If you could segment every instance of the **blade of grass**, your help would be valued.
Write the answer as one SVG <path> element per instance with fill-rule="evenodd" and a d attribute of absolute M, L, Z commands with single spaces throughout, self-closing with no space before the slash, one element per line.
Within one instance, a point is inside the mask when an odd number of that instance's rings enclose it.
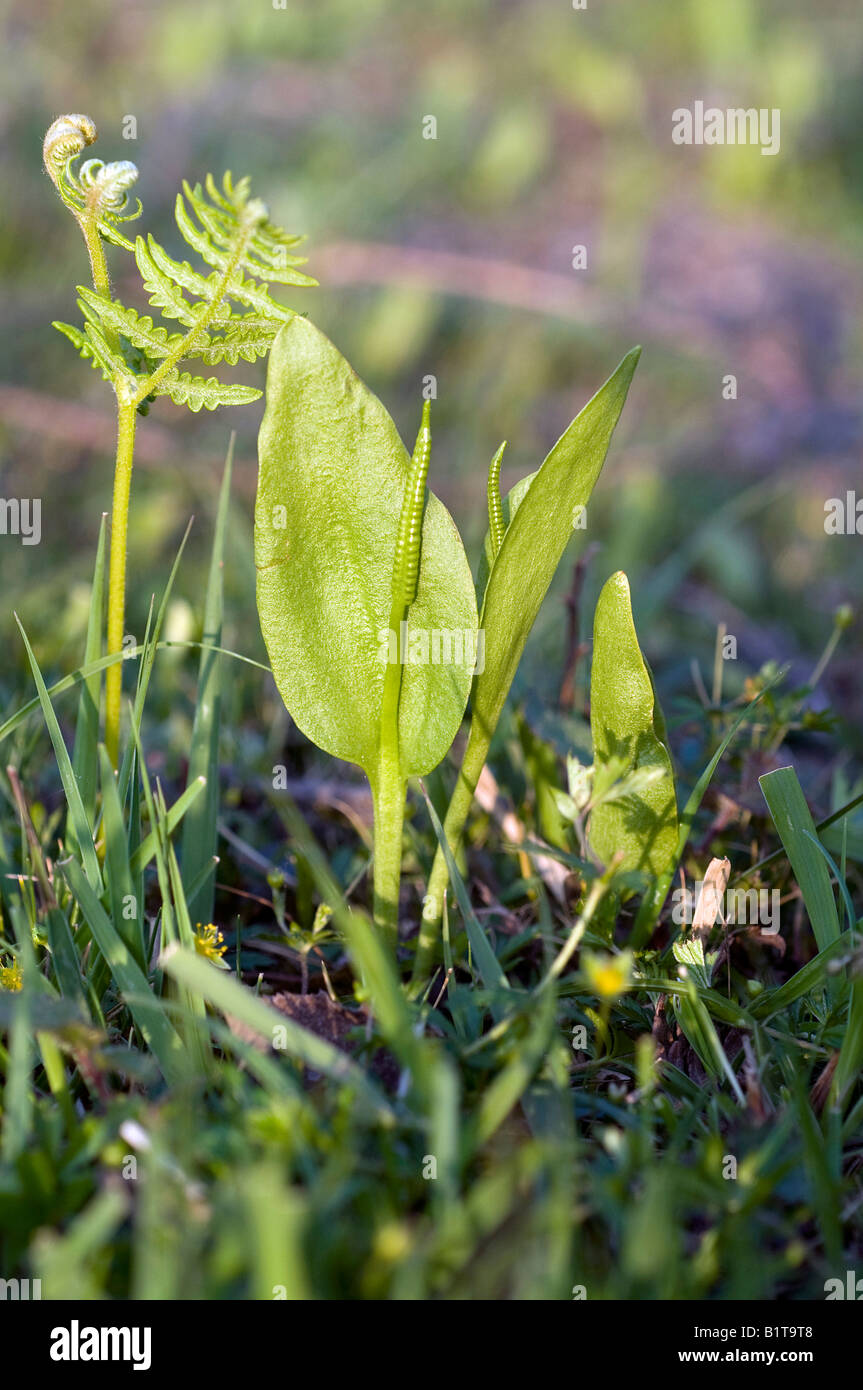
<path fill-rule="evenodd" d="M 74 1001 L 79 1005 L 83 1018 L 87 1018 L 89 1014 L 82 978 L 82 969 L 79 954 L 65 913 L 60 908 L 52 908 L 45 914 L 44 925 L 57 984 L 63 997 Z"/>
<path fill-rule="evenodd" d="M 841 1259 L 842 1237 L 840 1218 L 840 1193 L 838 1185 L 832 1177 L 824 1138 L 799 1077 L 795 1077 L 791 1087 L 798 1119 L 799 1130 L 802 1140 L 804 1166 L 808 1176 L 814 1211 L 822 1234 L 828 1259 L 833 1265 Z"/>
<path fill-rule="evenodd" d="M 844 1037 L 841 1046 L 834 1081 L 834 1089 L 840 1105 L 844 1105 L 849 1098 L 853 1087 L 858 1080 L 863 1069 L 863 978 L 857 977 L 851 985 L 848 1015 Z"/>
<path fill-rule="evenodd" d="M 72 758 L 72 764 L 89 824 L 95 825 L 98 757 L 97 751 L 102 680 L 99 672 L 84 681 L 81 689 Z M 85 666 L 98 660 L 101 655 L 104 620 L 105 564 L 107 513 L 103 513 L 100 526 L 90 603 L 84 662 Z"/>
<path fill-rule="evenodd" d="M 816 838 L 814 823 L 794 768 L 790 766 L 777 769 L 758 778 L 761 789 L 804 900 L 819 950 L 824 949 L 840 935 L 840 924 L 829 872 L 823 856 L 812 842 Z"/>
<path fill-rule="evenodd" d="M 495 1132 L 520 1099 L 542 1061 L 550 1041 L 555 1018 L 555 991 L 553 987 L 543 991 L 533 1011 L 532 1021 L 527 1036 L 519 1042 L 512 1060 L 497 1074 L 480 1101 L 473 1128 L 473 1140 L 476 1148 L 482 1147 Z"/>
<path fill-rule="evenodd" d="M 176 935 L 170 888 L 170 876 L 165 847 L 167 843 L 164 823 L 158 814 L 148 774 L 138 726 L 132 716 L 130 724 L 131 735 L 136 749 L 139 777 L 152 830 L 153 847 L 162 906 L 161 919 L 162 943 L 163 947 L 175 941 Z"/>
<path fill-rule="evenodd" d="M 803 832 L 813 844 L 826 861 L 836 880 L 845 908 L 848 928 L 853 930 L 856 920 L 856 915 L 845 878 L 844 870 L 840 870 L 829 852 L 814 833 L 807 830 Z"/>
<path fill-rule="evenodd" d="M 471 905 L 468 892 L 444 832 L 442 824 L 423 785 L 423 793 L 430 818 L 447 866 L 450 881 L 455 893 L 480 975 L 487 989 L 497 994 L 510 988 L 509 982 Z M 499 997 L 491 1006 L 492 1015 L 497 1023 L 506 1011 Z"/>
<path fill-rule="evenodd" d="M 282 813 L 297 846 L 306 860 L 322 898 L 332 910 L 334 919 L 345 939 L 353 964 L 360 974 L 382 1032 L 403 1066 L 410 1072 L 424 1098 L 428 1099 L 430 1082 L 428 1056 L 414 1030 L 414 1019 L 401 987 L 391 952 L 374 925 L 351 911 L 325 860 L 295 805 L 289 799 Z"/>
<path fill-rule="evenodd" d="M 105 867 L 108 885 L 108 895 L 113 921 L 120 936 L 142 971 L 146 971 L 145 944 L 143 930 L 143 900 L 137 897 L 129 862 L 127 833 L 119 797 L 116 775 L 104 745 L 99 745 L 98 756 L 101 773 L 102 799 L 102 827 L 105 843 Z"/>
<path fill-rule="evenodd" d="M 272 1301 L 278 1289 L 280 1298 L 290 1301 L 304 1301 L 314 1297 L 309 1280 L 310 1263 L 303 1243 L 308 1223 L 307 1200 L 299 1189 L 289 1185 L 282 1167 L 274 1158 L 258 1164 L 243 1175 L 240 1184 L 242 1201 L 247 1218 L 244 1225 L 252 1256 L 253 1279 L 251 1298 Z"/>
<path fill-rule="evenodd" d="M 141 658 L 135 697 L 131 715 L 136 730 L 140 732 L 144 707 L 156 654 L 160 644 L 160 637 L 174 584 L 194 519 L 191 518 L 183 535 L 164 590 L 155 621 L 151 627 L 152 611 L 152 601 L 150 608 L 144 642 L 140 648 Z M 124 755 L 119 778 L 119 791 L 121 803 L 125 801 L 131 775 L 131 764 L 135 740 L 129 740 Z"/>
<path fill-rule="evenodd" d="M 720 1040 L 712 1019 L 692 980 L 687 978 L 684 982 L 684 988 L 675 1001 L 675 1011 L 682 1030 L 707 1071 L 718 1079 L 725 1075 L 739 1104 L 745 1108 L 745 1100 L 738 1081 Z"/>
<path fill-rule="evenodd" d="M 35 1092 L 30 1080 L 36 1056 L 34 1029 L 31 1007 L 36 992 L 35 981 L 37 970 L 33 949 L 30 925 L 20 902 L 13 902 L 11 909 L 23 985 L 15 1000 L 15 1009 L 11 1026 L 7 1068 L 3 1093 L 3 1119 L 0 1158 L 4 1163 L 14 1163 L 25 1150 L 32 1129 Z"/>
<path fill-rule="evenodd" d="M 845 804 L 833 813 L 816 823 L 816 833 L 829 828 L 839 821 L 846 817 L 855 809 L 863 803 L 863 792 Z M 742 870 L 731 879 L 731 887 L 745 877 L 749 877 L 757 871 L 777 861 L 786 854 L 783 846 L 769 855 Z"/>
<path fill-rule="evenodd" d="M 352 1087 L 375 1120 L 390 1123 L 393 1117 L 392 1109 L 381 1091 L 352 1059 L 333 1045 L 269 1006 L 227 972 L 221 971 L 198 955 L 173 946 L 163 953 L 160 963 L 166 974 L 193 990 L 226 1015 L 244 1023 L 270 1044 L 279 1034 L 285 1038 L 285 1051 L 297 1061 L 329 1077 L 338 1083 Z"/>
<path fill-rule="evenodd" d="M 81 855 L 88 883 L 100 895 L 103 888 L 101 874 L 93 840 L 91 824 L 86 813 L 67 749 L 39 667 L 19 617 L 13 614 L 23 640 L 37 689 L 39 701 L 52 743 L 67 803 L 70 820 Z"/>
<path fill-rule="evenodd" d="M 121 660 L 133 659 L 142 655 L 146 649 L 141 645 L 122 652 L 104 656 L 95 661 L 68 674 L 48 688 L 47 693 L 51 699 L 79 685 L 91 676 L 104 671 Z M 0 725 L 0 743 L 23 724 L 29 716 L 40 708 L 41 702 L 37 696 L 28 701 Z M 271 668 L 266 664 L 229 649 L 214 646 L 211 650 L 271 675 Z M 200 650 L 203 644 L 195 641 L 159 641 L 156 647 L 158 651 L 183 649 Z"/>
<path fill-rule="evenodd" d="M 152 1051 L 166 1080 L 171 1084 L 179 1083 L 185 1078 L 188 1069 L 182 1041 L 163 1011 L 160 1001 L 151 989 L 148 980 L 121 939 L 78 863 L 70 859 L 61 866 L 63 874 L 80 907 L 98 947 L 109 967 L 122 995 L 135 996 L 136 1002 L 130 1009 L 133 1019 Z"/>
<path fill-rule="evenodd" d="M 170 836 L 179 824 L 190 807 L 205 788 L 206 778 L 200 777 L 190 784 L 167 811 L 165 819 L 165 833 Z M 152 829 L 142 840 L 140 844 L 130 857 L 130 869 L 133 874 L 142 872 L 149 864 L 153 858 L 157 847 L 157 835 Z"/>
<path fill-rule="evenodd" d="M 92 1269 L 103 1261 L 105 1252 L 112 1249 L 112 1239 L 128 1213 L 129 1201 L 128 1193 L 111 1185 L 98 1193 L 61 1233 L 47 1229 L 39 1231 L 34 1238 L 32 1259 L 43 1280 L 46 1299 L 72 1301 L 96 1299 L 102 1296 L 100 1281 Z"/>
<path fill-rule="evenodd" d="M 850 942 L 846 936 L 839 936 L 796 972 L 791 978 L 778 987 L 757 997 L 749 1006 L 750 1013 L 760 1022 L 786 1009 L 797 1000 L 827 981 L 827 967 L 830 961 L 848 951 Z"/>
<path fill-rule="evenodd" d="M 195 949 L 193 928 L 190 919 L 180 871 L 173 845 L 166 838 L 164 842 L 171 884 L 178 938 L 182 947 L 191 952 Z M 196 1055 L 196 1062 L 199 1070 L 209 1070 L 212 1060 L 212 1053 L 209 1036 L 206 1032 L 192 1029 L 187 1041 L 190 1048 Z M 181 999 L 195 1018 L 206 1018 L 206 1005 L 204 999 L 198 994 L 181 987 Z M 159 792 L 159 810 L 164 829 L 166 810 L 160 787 Z"/>
<path fill-rule="evenodd" d="M 205 604 L 203 637 L 188 772 L 189 785 L 197 777 L 207 778 L 206 795 L 198 801 L 184 821 L 181 856 L 184 882 L 190 885 L 198 880 L 202 869 L 214 856 L 217 846 L 219 803 L 219 747 L 221 723 L 221 663 L 216 648 L 221 644 L 223 617 L 223 570 L 235 437 L 232 432 L 228 447 L 218 505 Z M 212 919 L 214 902 L 214 882 L 208 877 L 189 899 L 189 911 L 193 921 L 208 922 Z"/>

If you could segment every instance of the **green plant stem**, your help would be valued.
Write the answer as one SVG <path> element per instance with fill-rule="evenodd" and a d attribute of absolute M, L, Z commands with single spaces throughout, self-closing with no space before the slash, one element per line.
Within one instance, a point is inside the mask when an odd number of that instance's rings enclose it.
<path fill-rule="evenodd" d="M 110 283 L 104 251 L 97 224 L 92 217 L 81 216 L 77 218 L 84 238 L 90 262 L 94 289 L 97 293 L 110 297 Z"/>
<path fill-rule="evenodd" d="M 374 788 L 374 918 L 394 953 L 398 943 L 398 918 L 403 824 L 407 783 L 401 774 L 399 744 L 399 707 L 402 673 L 401 662 L 388 662 L 385 670 L 381 709 L 381 735 L 378 774 Z M 391 629 L 399 636 L 405 610 L 401 604 L 394 603 L 390 618 Z"/>
<path fill-rule="evenodd" d="M 478 781 L 487 757 L 491 733 L 479 728 L 474 717 L 456 786 L 449 803 L 443 827 L 447 842 L 454 856 L 457 851 Z M 449 878 L 449 874 L 443 849 L 438 845 L 428 883 L 421 920 L 414 968 L 412 986 L 421 982 L 429 970 L 440 935 L 444 898 Z"/>
<path fill-rule="evenodd" d="M 403 828 L 406 787 L 400 778 L 389 776 L 384 780 L 380 778 L 374 792 L 374 918 L 394 953 L 398 939 L 398 918 Z"/>
<path fill-rule="evenodd" d="M 83 235 L 90 263 L 94 290 L 107 298 L 111 298 L 111 285 L 102 241 L 97 222 L 92 216 L 75 215 Z M 119 347 L 119 341 L 115 330 L 106 328 L 105 335 L 108 345 L 116 352 Z M 115 392 L 119 383 L 115 382 Z"/>
<path fill-rule="evenodd" d="M 128 509 L 136 422 L 136 407 L 121 398 L 122 383 L 114 381 L 118 401 L 117 442 L 111 529 L 107 634 L 107 656 L 122 652 L 123 640 Z M 109 667 L 106 674 L 106 713 L 105 736 L 107 751 L 113 767 L 118 767 L 122 680 L 122 662 Z M 77 219 L 83 235 L 89 258 L 94 290 L 110 299 L 111 287 L 104 250 L 97 222 L 93 216 L 81 215 Z M 117 347 L 116 334 L 106 331 L 107 340 L 112 347 Z"/>
<path fill-rule="evenodd" d="M 128 514 L 137 416 L 134 402 L 118 401 L 117 448 L 112 509 L 108 591 L 107 656 L 122 652 L 124 632 Z M 105 740 L 108 755 L 114 768 L 118 767 L 122 684 L 122 661 L 108 667 L 106 675 L 106 707 Z"/>

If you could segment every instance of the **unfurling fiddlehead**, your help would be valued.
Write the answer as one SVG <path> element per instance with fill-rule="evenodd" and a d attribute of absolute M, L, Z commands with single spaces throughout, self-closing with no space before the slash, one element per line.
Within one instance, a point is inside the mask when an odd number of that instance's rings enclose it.
<path fill-rule="evenodd" d="M 43 143 L 44 165 L 62 200 L 79 223 L 90 257 L 94 286 L 98 293 L 109 294 L 108 274 L 101 243 L 105 240 L 131 251 L 134 245 L 120 232 L 119 225 L 139 217 L 142 210 L 140 200 L 130 212 L 128 193 L 138 178 L 138 170 L 132 162 L 124 161 L 108 164 L 96 159 L 87 160 L 78 170 L 76 166 L 81 152 L 97 140 L 97 128 L 87 115 L 75 114 L 60 117 L 48 128 Z"/>

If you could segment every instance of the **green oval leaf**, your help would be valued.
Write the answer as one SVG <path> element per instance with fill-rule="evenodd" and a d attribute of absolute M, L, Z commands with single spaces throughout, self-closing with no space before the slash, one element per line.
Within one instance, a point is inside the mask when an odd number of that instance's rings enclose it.
<path fill-rule="evenodd" d="M 255 523 L 258 611 L 275 679 L 288 710 L 303 733 L 330 754 L 359 764 L 375 784 L 380 747 L 383 684 L 388 656 L 404 657 L 399 705 L 399 751 L 402 776 L 426 774 L 442 760 L 456 734 L 464 712 L 476 660 L 477 611 L 471 575 L 459 534 L 445 506 L 431 492 L 426 494 L 417 595 L 409 611 L 407 633 L 388 638 L 397 534 L 410 458 L 387 411 L 353 371 L 332 343 L 309 322 L 298 316 L 280 330 L 269 359 L 266 411 L 259 438 L 259 477 Z"/>
<path fill-rule="evenodd" d="M 595 610 L 593 659 L 591 677 L 591 726 L 594 748 L 595 771 L 593 796 L 602 798 L 592 811 L 589 827 L 590 847 L 603 863 L 609 864 L 615 854 L 622 851 L 621 872 L 639 872 L 655 878 L 665 870 L 677 854 L 678 823 L 673 771 L 669 751 L 659 731 L 664 729 L 649 670 L 640 650 L 632 614 L 629 584 L 625 574 L 617 572 L 604 584 Z"/>

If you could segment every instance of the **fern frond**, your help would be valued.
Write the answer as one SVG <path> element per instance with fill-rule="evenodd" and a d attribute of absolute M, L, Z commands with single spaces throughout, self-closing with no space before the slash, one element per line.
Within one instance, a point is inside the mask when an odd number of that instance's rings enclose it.
<path fill-rule="evenodd" d="M 149 315 L 140 315 L 133 309 L 125 307 L 118 300 L 111 300 L 84 287 L 78 287 L 79 305 L 88 324 L 106 327 L 119 335 L 123 335 L 136 347 L 141 349 L 149 359 L 158 360 L 169 356 L 184 343 L 184 335 L 170 334 L 162 325 L 155 325 Z M 197 356 L 194 346 L 190 345 L 184 356 Z M 209 343 L 208 335 L 203 334 L 204 343 Z"/>
<path fill-rule="evenodd" d="M 125 379 L 130 389 L 134 389 L 138 379 L 130 370 L 125 360 L 110 348 L 104 336 L 94 323 L 88 322 L 83 330 L 59 321 L 54 321 L 53 326 L 71 342 L 84 360 L 89 360 L 94 369 L 101 371 L 103 378 L 113 385 L 121 377 Z"/>
<path fill-rule="evenodd" d="M 233 318 L 222 335 L 210 337 L 208 346 L 196 354 L 205 365 L 212 366 L 224 361 L 234 366 L 241 359 L 251 363 L 268 353 L 281 326 L 281 321 L 264 321 L 254 313 L 240 318 Z"/>
<path fill-rule="evenodd" d="M 180 320 L 188 329 L 195 326 L 205 306 L 215 298 L 220 281 L 216 271 L 208 277 L 202 276 L 187 263 L 174 261 L 151 236 L 147 242 L 138 237 L 135 255 L 152 308 L 159 308 L 165 317 Z M 207 365 L 215 365 L 224 360 L 234 365 L 239 358 L 252 362 L 267 353 L 280 327 L 294 316 L 293 311 L 278 303 L 249 282 L 233 282 L 233 295 L 242 303 L 241 295 L 252 300 L 257 311 L 239 317 L 230 315 L 230 309 L 210 322 L 216 330 L 224 325 L 225 332 L 219 337 L 211 333 L 195 354 Z M 197 303 L 189 303 L 184 290 L 199 297 Z"/>
<path fill-rule="evenodd" d="M 205 179 L 206 193 L 199 183 L 193 187 L 184 181 L 183 192 L 176 197 L 175 215 L 178 226 L 185 240 L 207 264 L 224 271 L 230 266 L 261 281 L 313 287 L 317 281 L 295 269 L 307 259 L 288 255 L 287 247 L 295 245 L 302 239 L 288 234 L 269 221 L 266 206 L 259 200 L 249 198 L 249 180 L 244 178 L 235 187 L 230 174 L 225 174 L 221 192 L 210 175 Z M 245 226 L 247 234 L 238 250 L 238 231 Z"/>
<path fill-rule="evenodd" d="M 251 197 L 248 178 L 234 184 L 229 173 L 219 188 L 209 174 L 204 185 L 186 186 L 177 200 L 177 224 L 183 236 L 211 270 L 204 275 L 187 262 L 174 260 L 152 236 L 138 238 L 132 247 L 151 308 L 184 329 L 177 333 L 104 293 L 81 287 L 79 304 L 85 320 L 84 331 L 61 328 L 82 353 L 92 358 L 119 392 L 143 409 L 145 401 L 164 394 L 196 411 L 257 400 L 262 392 L 179 371 L 184 361 L 197 360 L 208 366 L 253 362 L 268 353 L 280 327 L 294 317 L 294 311 L 271 297 L 267 287 L 269 281 L 310 286 L 317 282 L 293 268 L 304 261 L 288 252 L 301 240 L 270 223 L 264 203 Z M 120 221 L 126 219 L 127 189 L 136 172 L 133 166 L 105 166 L 89 160 L 80 171 L 76 187 L 86 193 L 97 189 L 100 203 Z M 77 128 L 61 134 L 55 160 L 76 158 L 90 131 Z M 246 313 L 233 311 L 231 302 L 244 306 Z"/>
<path fill-rule="evenodd" d="M 223 278 L 217 270 L 206 276 L 202 275 L 186 261 L 176 261 L 150 236 L 145 244 L 141 237 L 136 247 L 136 257 L 152 306 L 160 308 L 166 317 L 175 317 L 190 327 L 195 322 L 196 306 L 190 306 L 183 292 L 196 296 L 200 301 L 209 303 L 217 296 Z M 236 272 L 230 279 L 223 296 L 256 311 L 261 319 L 281 324 L 292 320 L 295 311 L 273 299 L 264 287 Z"/>
<path fill-rule="evenodd" d="M 214 378 L 192 377 L 189 372 L 169 374 L 156 389 L 156 394 L 169 396 L 175 403 L 187 405 L 194 413 L 204 408 L 212 411 L 223 405 L 238 405 L 250 403 L 260 398 L 262 394 L 260 390 L 240 385 L 223 383 Z"/>
<path fill-rule="evenodd" d="M 101 362 L 85 332 L 75 326 L 59 321 L 54 321 L 52 326 L 67 338 L 85 361 L 89 360 L 94 369 L 101 371 L 103 378 L 111 384 L 113 381 L 113 372 L 110 367 Z"/>
<path fill-rule="evenodd" d="M 171 259 L 150 234 L 146 242 L 141 235 L 136 239 L 135 256 L 144 287 L 152 307 L 159 309 L 164 317 L 180 321 L 190 329 L 196 321 L 196 307 L 189 304 L 183 291 L 188 290 L 205 299 L 213 287 L 205 277 L 200 276 L 186 263 L 181 264 Z"/>

